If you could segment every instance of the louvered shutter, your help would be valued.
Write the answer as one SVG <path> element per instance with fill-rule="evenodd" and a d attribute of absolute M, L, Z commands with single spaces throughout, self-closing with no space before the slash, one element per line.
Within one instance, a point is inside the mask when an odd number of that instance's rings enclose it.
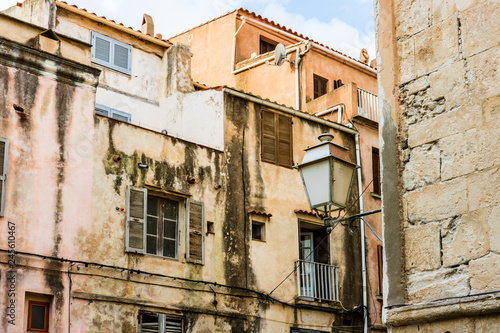
<path fill-rule="evenodd" d="M 292 120 L 290 117 L 279 115 L 277 115 L 278 117 L 278 165 L 285 166 L 292 166 Z"/>
<path fill-rule="evenodd" d="M 126 229 L 126 251 L 140 253 L 145 253 L 146 235 L 145 220 L 146 222 L 147 193 L 147 189 L 143 189 L 127 186 Z"/>
<path fill-rule="evenodd" d="M 190 200 L 188 200 L 187 205 L 187 234 L 186 232 L 188 238 L 186 242 L 186 260 L 192 262 L 202 264 L 204 263 L 204 205 L 202 202 L 198 202 Z"/>
<path fill-rule="evenodd" d="M 111 42 L 101 37 L 95 36 L 94 39 L 95 50 L 94 57 L 107 63 L 111 62 L 110 61 L 111 53 Z"/>
<path fill-rule="evenodd" d="M 0 217 L 3 217 L 5 213 L 5 207 L 6 185 L 7 170 L 8 164 L 8 160 L 9 140 L 5 138 L 0 138 Z"/>
<path fill-rule="evenodd" d="M 183 331 L 182 319 L 177 319 L 166 317 L 165 322 L 165 333 L 182 333 Z"/>
<path fill-rule="evenodd" d="M 271 162 L 276 164 L 277 156 L 276 148 L 277 138 L 275 122 L 275 113 L 267 110 L 261 110 L 261 127 L 262 131 L 261 142 L 262 149 L 261 150 L 261 157 L 263 161 Z"/>
<path fill-rule="evenodd" d="M 112 110 L 108 107 L 102 105 L 96 104 L 95 111 L 96 114 L 99 114 L 105 116 L 110 116 L 110 111 Z"/>

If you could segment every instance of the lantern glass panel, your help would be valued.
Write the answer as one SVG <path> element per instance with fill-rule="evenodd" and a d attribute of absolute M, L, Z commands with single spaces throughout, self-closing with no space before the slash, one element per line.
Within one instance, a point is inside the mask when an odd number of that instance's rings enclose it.
<path fill-rule="evenodd" d="M 310 204 L 313 208 L 318 206 L 327 204 L 331 199 L 330 188 L 331 190 L 330 171 L 330 163 L 329 159 L 324 159 L 322 161 L 304 166 L 301 169 L 302 176 Z"/>
<path fill-rule="evenodd" d="M 334 181 L 333 192 L 333 199 L 336 203 L 341 205 L 345 207 L 347 202 L 350 191 L 351 182 L 352 182 L 353 173 L 355 169 L 354 167 L 338 161 L 334 159 L 333 166 L 333 175 Z"/>

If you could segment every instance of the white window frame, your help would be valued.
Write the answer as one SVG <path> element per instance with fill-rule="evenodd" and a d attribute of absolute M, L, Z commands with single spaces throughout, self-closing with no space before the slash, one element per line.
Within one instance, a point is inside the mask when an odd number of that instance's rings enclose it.
<path fill-rule="evenodd" d="M 127 122 L 131 124 L 131 114 L 118 110 L 102 105 L 96 103 L 95 112 L 95 113 L 109 117 L 113 118 L 117 120 L 122 121 L 121 119 L 117 119 L 114 115 L 119 115 L 127 118 Z"/>
<path fill-rule="evenodd" d="M 125 74 L 131 75 L 132 56 L 132 46 L 121 42 L 112 38 L 103 35 L 93 31 L 91 31 L 91 42 L 92 46 L 91 53 L 91 60 L 92 62 L 112 69 Z M 110 46 L 109 63 L 103 60 L 96 57 L 96 43 L 95 41 L 96 37 L 109 42 Z M 128 50 L 128 61 L 127 68 L 122 67 L 114 64 L 115 52 L 115 45 L 120 46 Z"/>

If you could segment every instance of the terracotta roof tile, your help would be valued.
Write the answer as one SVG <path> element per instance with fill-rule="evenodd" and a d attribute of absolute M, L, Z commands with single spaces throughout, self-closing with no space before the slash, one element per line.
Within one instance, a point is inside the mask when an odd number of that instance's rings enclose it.
<path fill-rule="evenodd" d="M 172 44 L 169 40 L 165 39 L 161 39 L 155 36 L 150 36 L 146 34 L 142 33 L 142 31 L 140 30 L 136 30 L 131 27 L 126 27 L 123 23 L 119 22 L 114 21 L 116 20 L 109 19 L 104 16 L 100 16 L 95 13 L 91 13 L 85 8 L 80 8 L 77 6 L 73 4 L 71 5 L 69 4 L 65 1 L 56 0 L 56 3 L 61 3 L 85 12 L 95 16 L 98 18 L 101 18 L 110 22 L 114 24 L 119 25 L 126 28 L 139 33 L 145 36 L 151 37 L 164 42 Z"/>
<path fill-rule="evenodd" d="M 311 216 L 317 217 L 315 213 L 314 212 L 300 209 L 298 209 L 294 211 L 296 213 L 303 214 Z M 326 217 L 326 215 L 322 213 L 319 213 L 319 216 L 322 217 Z"/>
<path fill-rule="evenodd" d="M 259 211 L 255 210 L 252 210 L 248 211 L 248 214 L 253 214 L 260 215 L 266 217 L 272 217 L 272 214 Z"/>

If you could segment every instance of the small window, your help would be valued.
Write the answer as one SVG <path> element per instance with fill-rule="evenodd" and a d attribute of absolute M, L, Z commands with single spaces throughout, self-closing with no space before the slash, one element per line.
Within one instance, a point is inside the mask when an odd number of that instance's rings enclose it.
<path fill-rule="evenodd" d="M 32 301 L 28 301 L 28 325 L 27 330 L 30 332 L 48 332 L 49 324 L 49 311 L 50 303 L 46 302 Z"/>
<path fill-rule="evenodd" d="M 214 222 L 208 221 L 207 222 L 207 234 L 215 234 L 215 229 Z"/>
<path fill-rule="evenodd" d="M 383 246 L 381 245 L 377 245 L 377 249 L 378 267 L 378 281 L 379 295 L 382 295 L 383 289 Z"/>
<path fill-rule="evenodd" d="M 313 76 L 314 86 L 314 99 L 326 94 L 328 80 L 319 76 L 315 75 Z"/>
<path fill-rule="evenodd" d="M 292 118 L 278 113 L 263 109 L 261 112 L 261 157 L 263 161 L 273 163 L 282 166 L 291 167 L 293 162 L 292 159 L 293 153 L 292 148 Z"/>
<path fill-rule="evenodd" d="M 96 104 L 95 113 L 101 115 L 106 116 L 125 122 L 130 123 L 131 121 L 131 114 L 102 105 L 98 104 Z"/>
<path fill-rule="evenodd" d="M 265 241 L 265 224 L 263 223 L 256 222 L 252 222 L 252 239 L 255 240 Z"/>
<path fill-rule="evenodd" d="M 380 169 L 380 160 L 379 149 L 375 148 L 372 148 L 372 162 L 373 184 L 373 193 L 377 195 L 381 195 L 381 190 Z"/>
<path fill-rule="evenodd" d="M 337 79 L 339 80 L 334 80 L 334 89 L 336 89 L 344 85 L 345 84 L 343 84 L 341 79 Z"/>
<path fill-rule="evenodd" d="M 277 43 L 266 40 L 264 40 L 261 36 L 260 41 L 260 54 L 263 54 L 269 52 L 274 52 L 274 51 L 276 47 Z"/>
<path fill-rule="evenodd" d="M 109 37 L 100 34 L 96 32 L 92 32 L 91 39 L 92 48 L 91 51 L 91 61 L 101 65 L 118 71 L 130 75 L 131 73 L 131 66 L 132 46 L 118 41 Z"/>
<path fill-rule="evenodd" d="M 150 313 L 139 313 L 139 333 L 183 333 L 184 331 L 183 322 L 182 318 L 170 316 L 166 314 Z"/>
<path fill-rule="evenodd" d="M 9 140 L 5 138 L 0 138 L 0 217 L 3 217 L 5 213 L 5 205 L 6 187 L 6 183 L 8 162 Z"/>

